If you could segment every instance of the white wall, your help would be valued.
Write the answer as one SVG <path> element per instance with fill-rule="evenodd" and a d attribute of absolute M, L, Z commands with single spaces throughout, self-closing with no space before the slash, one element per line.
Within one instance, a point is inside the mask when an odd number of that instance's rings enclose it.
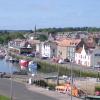
<path fill-rule="evenodd" d="M 86 53 L 85 48 L 84 50 L 84 46 L 81 52 L 82 53 L 75 53 L 75 60 L 76 64 L 79 64 L 85 66 L 91 66 L 91 55 Z"/>

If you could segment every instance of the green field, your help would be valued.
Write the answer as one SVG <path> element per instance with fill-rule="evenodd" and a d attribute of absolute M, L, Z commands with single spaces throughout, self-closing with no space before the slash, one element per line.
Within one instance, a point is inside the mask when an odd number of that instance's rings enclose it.
<path fill-rule="evenodd" d="M 11 99 L 5 96 L 0 95 L 0 100 L 9 100 Z"/>

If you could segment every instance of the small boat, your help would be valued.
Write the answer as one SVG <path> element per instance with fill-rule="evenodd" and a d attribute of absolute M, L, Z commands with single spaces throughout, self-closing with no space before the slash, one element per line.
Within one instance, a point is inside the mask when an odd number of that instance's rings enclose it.
<path fill-rule="evenodd" d="M 15 58 L 11 57 L 10 57 L 9 61 L 13 63 L 18 62 L 20 61 Z"/>
<path fill-rule="evenodd" d="M 5 58 L 6 61 L 9 61 L 10 57 L 11 56 L 6 55 Z"/>
<path fill-rule="evenodd" d="M 22 71 L 23 70 L 24 70 L 28 68 L 28 65 L 29 61 L 25 60 L 20 60 L 19 63 Z"/>

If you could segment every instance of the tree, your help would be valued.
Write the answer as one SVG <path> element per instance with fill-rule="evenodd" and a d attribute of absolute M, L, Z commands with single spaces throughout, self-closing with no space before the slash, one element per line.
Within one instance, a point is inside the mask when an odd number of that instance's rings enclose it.
<path fill-rule="evenodd" d="M 46 35 L 42 34 L 40 34 L 37 39 L 41 41 L 44 41 L 48 39 Z"/>

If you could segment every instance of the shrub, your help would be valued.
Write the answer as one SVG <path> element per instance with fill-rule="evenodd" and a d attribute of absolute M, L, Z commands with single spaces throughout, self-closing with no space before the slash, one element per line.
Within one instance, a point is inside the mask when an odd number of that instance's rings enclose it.
<path fill-rule="evenodd" d="M 33 81 L 33 85 L 34 84 L 38 86 L 45 87 L 46 88 L 47 87 L 47 83 L 43 80 L 35 80 L 37 81 Z"/>

